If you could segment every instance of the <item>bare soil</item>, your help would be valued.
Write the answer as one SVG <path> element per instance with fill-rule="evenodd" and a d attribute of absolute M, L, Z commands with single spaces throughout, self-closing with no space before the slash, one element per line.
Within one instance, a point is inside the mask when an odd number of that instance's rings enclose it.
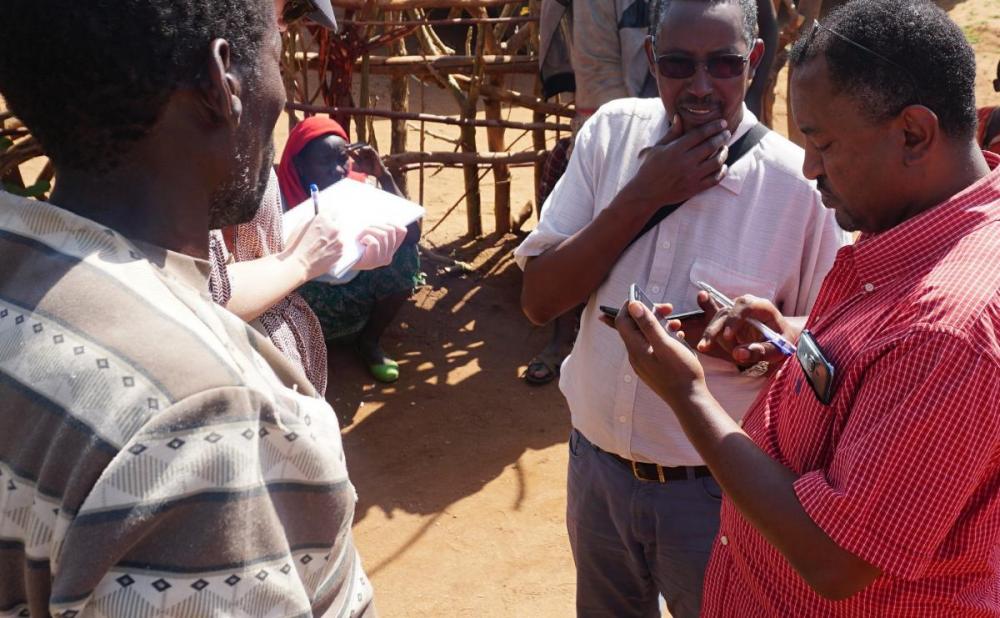
<path fill-rule="evenodd" d="M 335 350 L 331 356 L 331 401 L 341 417 L 351 474 L 360 495 L 354 531 L 366 568 L 373 579 L 380 611 L 387 616 L 573 616 L 574 572 L 564 525 L 568 411 L 555 383 L 535 388 L 518 379 L 529 359 L 545 345 L 549 330 L 531 326 L 519 310 L 520 274 L 510 255 L 519 237 L 490 235 L 472 242 L 461 238 L 466 230 L 464 204 L 441 223 L 442 216 L 465 192 L 461 170 L 446 170 L 425 180 L 426 230 L 439 225 L 427 238 L 431 243 L 476 265 L 476 273 L 465 276 L 436 276 L 433 264 L 425 264 L 429 282 L 402 311 L 401 324 L 386 335 L 387 350 L 402 362 L 402 379 L 391 388 L 374 384 L 350 353 Z M 979 67 L 977 93 L 981 106 L 1000 99 L 992 89 L 993 73 L 1000 55 L 1000 0 L 944 0 L 942 4 L 960 24 L 976 48 Z M 533 199 L 532 170 L 526 167 L 514 171 L 512 210 Z M 458 110 L 446 92 L 428 89 L 424 94 L 424 110 L 452 114 Z M 483 180 L 484 229 L 492 230 L 492 175 Z M 780 81 L 775 127 L 783 133 L 787 124 L 785 79 Z M 388 122 L 376 122 L 380 145 L 388 144 Z M 451 149 L 450 145 L 426 135 L 428 150 Z M 454 127 L 434 127 L 435 133 L 457 137 Z M 420 91 L 411 92 L 411 109 L 420 110 Z M 410 195 L 418 194 L 417 173 L 410 173 Z M 530 121 L 530 114 L 514 109 L 512 118 Z M 414 130 L 408 139 L 414 150 L 420 135 Z M 530 84 L 521 81 L 513 86 L 530 92 Z M 530 145 L 528 135 L 516 147 Z M 485 150 L 484 133 L 478 141 Z M 508 141 L 520 132 L 508 132 Z"/>

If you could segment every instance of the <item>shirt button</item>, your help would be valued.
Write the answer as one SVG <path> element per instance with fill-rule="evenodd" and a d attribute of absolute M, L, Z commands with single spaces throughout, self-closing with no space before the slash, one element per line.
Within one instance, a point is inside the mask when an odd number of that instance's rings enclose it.
<path fill-rule="evenodd" d="M 651 287 L 651 292 L 655 294 L 659 294 L 661 290 L 662 289 L 658 286 L 655 286 L 655 285 Z"/>
<path fill-rule="evenodd" d="M 724 535 L 720 537 L 720 542 L 723 546 L 727 546 L 729 541 L 727 536 Z"/>
<path fill-rule="evenodd" d="M 619 422 L 624 423 L 627 421 L 626 416 L 622 415 L 618 417 Z"/>
<path fill-rule="evenodd" d="M 864 286 L 865 291 L 870 293 L 874 291 L 875 290 L 875 286 L 871 283 L 866 283 Z"/>
<path fill-rule="evenodd" d="M 625 383 L 631 383 L 633 378 L 632 377 L 631 375 L 625 375 L 624 378 L 623 377 Z"/>
<path fill-rule="evenodd" d="M 661 245 L 663 249 L 668 249 L 671 247 L 671 243 L 669 241 L 665 241 Z"/>

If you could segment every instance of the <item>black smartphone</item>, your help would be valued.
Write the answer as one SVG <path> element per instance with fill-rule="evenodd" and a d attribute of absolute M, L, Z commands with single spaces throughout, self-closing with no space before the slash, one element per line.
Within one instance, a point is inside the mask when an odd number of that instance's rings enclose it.
<path fill-rule="evenodd" d="M 676 319 L 682 321 L 699 318 L 704 316 L 704 311 L 699 309 L 691 311 L 672 314 L 663 318 L 667 320 L 672 320 Z M 612 318 L 616 318 L 619 312 L 618 308 L 601 305 L 599 308 L 602 313 Z"/>
<path fill-rule="evenodd" d="M 630 284 L 628 295 L 628 300 L 634 300 L 643 303 L 650 311 L 654 311 L 655 307 L 654 303 L 647 297 L 641 287 L 636 284 Z M 668 320 L 678 320 L 682 321 L 704 317 L 704 311 L 699 309 L 691 311 L 671 314 L 662 318 Z M 619 312 L 618 308 L 601 305 L 599 308 L 601 312 L 612 318 L 616 318 Z"/>
<path fill-rule="evenodd" d="M 818 400 L 825 405 L 829 405 L 833 397 L 833 384 L 835 373 L 835 368 L 824 356 L 815 338 L 807 328 L 801 332 L 796 351 L 796 356 L 808 382 Z"/>

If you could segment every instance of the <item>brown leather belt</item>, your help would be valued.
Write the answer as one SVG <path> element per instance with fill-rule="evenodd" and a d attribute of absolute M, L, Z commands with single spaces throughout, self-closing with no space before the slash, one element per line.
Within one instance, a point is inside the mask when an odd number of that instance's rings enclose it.
<path fill-rule="evenodd" d="M 711 476 L 711 472 L 707 466 L 688 466 L 666 467 L 651 463 L 636 462 L 622 457 L 616 454 L 598 449 L 607 454 L 630 469 L 635 478 L 642 481 L 665 483 L 669 481 L 686 480 Z"/>

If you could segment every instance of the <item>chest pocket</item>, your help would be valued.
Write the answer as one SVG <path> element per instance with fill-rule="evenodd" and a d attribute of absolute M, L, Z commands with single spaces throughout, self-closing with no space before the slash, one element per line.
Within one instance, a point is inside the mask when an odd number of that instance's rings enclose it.
<path fill-rule="evenodd" d="M 704 258 L 700 258 L 694 261 L 690 271 L 690 282 L 696 293 L 698 289 L 695 284 L 699 281 L 703 281 L 711 285 L 732 299 L 745 294 L 749 294 L 769 300 L 780 306 L 775 296 L 778 285 L 776 281 L 769 281 L 763 278 L 749 274 Z"/>

